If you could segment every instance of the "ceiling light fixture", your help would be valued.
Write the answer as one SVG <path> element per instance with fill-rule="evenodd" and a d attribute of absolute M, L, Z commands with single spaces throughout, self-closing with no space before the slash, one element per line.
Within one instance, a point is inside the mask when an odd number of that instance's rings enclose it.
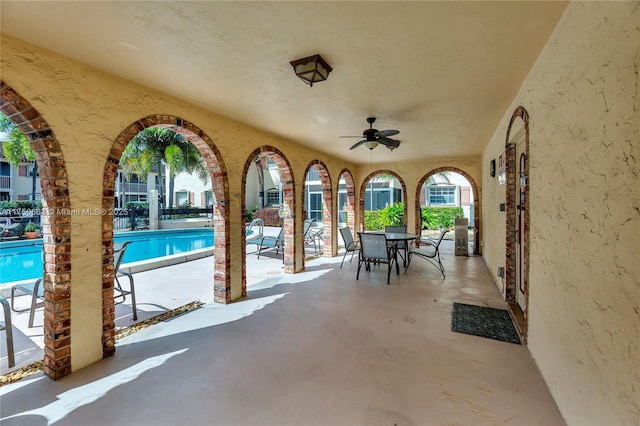
<path fill-rule="evenodd" d="M 322 57 L 318 54 L 312 56 L 296 60 L 290 62 L 297 76 L 307 84 L 309 84 L 311 88 L 314 83 L 326 80 L 332 69 Z"/>
<path fill-rule="evenodd" d="M 368 141 L 363 144 L 369 149 L 372 150 L 377 147 L 379 143 L 376 141 Z"/>

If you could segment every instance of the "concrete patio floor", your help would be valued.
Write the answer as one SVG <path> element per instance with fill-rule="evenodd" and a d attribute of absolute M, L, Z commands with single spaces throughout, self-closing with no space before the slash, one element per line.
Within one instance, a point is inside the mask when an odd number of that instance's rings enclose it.
<path fill-rule="evenodd" d="M 415 258 L 406 274 L 391 274 L 391 285 L 386 285 L 386 264 L 363 273 L 356 282 L 357 259 L 340 269 L 341 256 L 308 260 L 305 272 L 284 275 L 280 258 L 247 256 L 248 297 L 228 305 L 211 304 L 213 264 L 211 257 L 135 275 L 141 320 L 194 300 L 209 302 L 199 309 L 155 325 L 117 341 L 117 354 L 54 382 L 41 373 L 0 388 L 0 425 L 60 424 L 77 425 L 395 425 L 470 425 L 474 424 L 557 425 L 565 423 L 526 346 L 452 332 L 450 328 L 453 301 L 505 309 L 504 303 L 481 257 L 453 256 L 453 241 L 442 243 L 446 280 L 434 266 Z M 117 326 L 131 325 L 131 311 L 127 305 L 118 305 Z"/>

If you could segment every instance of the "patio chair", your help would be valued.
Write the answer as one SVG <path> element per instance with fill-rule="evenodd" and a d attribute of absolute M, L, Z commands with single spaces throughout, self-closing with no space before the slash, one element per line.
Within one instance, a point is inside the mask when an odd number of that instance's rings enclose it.
<path fill-rule="evenodd" d="M 16 285 L 11 288 L 11 310 L 18 312 L 23 312 L 30 310 L 28 326 L 29 328 L 33 327 L 35 312 L 37 308 L 44 306 L 44 300 L 43 279 L 40 278 L 31 283 L 20 284 Z M 17 289 L 24 293 L 31 296 L 31 301 L 30 308 L 24 309 L 16 309 L 15 304 L 15 293 Z"/>
<path fill-rule="evenodd" d="M 347 253 L 352 252 L 350 262 L 352 262 L 353 257 L 356 252 L 359 252 L 360 248 L 357 241 L 354 241 L 351 231 L 349 227 L 344 227 L 339 229 L 343 240 L 344 241 L 345 251 L 340 267 L 342 268 Z"/>
<path fill-rule="evenodd" d="M 130 273 L 120 269 L 121 263 L 127 247 L 132 241 L 126 241 L 128 242 L 114 244 L 114 269 L 115 273 L 114 288 L 114 304 L 119 304 L 125 302 L 127 295 L 131 295 L 133 315 L 133 321 L 137 320 L 137 313 L 135 293 L 134 280 Z M 125 291 L 118 279 L 118 275 L 128 277 L 129 281 L 129 289 Z M 115 301 L 120 298 L 122 300 Z"/>
<path fill-rule="evenodd" d="M 405 269 L 405 274 L 409 266 L 414 255 L 424 259 L 428 261 L 441 271 L 443 278 L 447 278 L 445 276 L 444 267 L 441 261 L 439 250 L 439 247 L 446 233 L 449 232 L 449 229 L 442 229 L 438 240 L 433 243 L 422 248 L 413 247 L 409 248 L 407 262 Z"/>
<path fill-rule="evenodd" d="M 371 263 L 388 263 L 387 280 L 387 284 L 389 284 L 391 271 L 394 260 L 394 256 L 392 256 L 387 243 L 386 236 L 383 234 L 369 233 L 359 232 L 360 250 L 358 267 L 356 279 L 357 281 L 359 278 L 359 274 L 363 263 L 366 264 L 366 270 L 370 270 Z"/>
<path fill-rule="evenodd" d="M 264 223 L 262 219 L 258 218 L 253 219 L 247 227 L 245 232 L 246 242 L 247 245 L 252 244 L 256 245 L 256 250 L 257 250 L 261 240 L 264 235 Z"/>
<path fill-rule="evenodd" d="M 276 256 L 279 252 L 281 248 L 283 252 L 283 264 L 284 262 L 284 227 L 281 227 L 279 233 L 277 237 L 271 236 L 263 236 L 260 240 L 258 249 L 257 253 L 259 258 L 263 248 L 276 248 Z"/>
<path fill-rule="evenodd" d="M 0 303 L 2 306 L 4 317 L 4 322 L 0 323 L 0 331 L 5 330 L 6 336 L 6 344 L 8 360 L 8 367 L 11 368 L 15 366 L 15 359 L 13 337 L 13 331 L 11 319 L 11 313 L 10 309 L 9 304 L 5 298 L 0 294 Z"/>
<path fill-rule="evenodd" d="M 389 242 L 388 245 L 392 248 L 397 250 L 403 260 L 403 264 L 406 265 L 408 244 L 404 241 L 399 241 L 395 242 Z M 407 228 L 405 224 L 401 226 L 385 226 L 385 232 L 396 233 L 407 233 Z"/>

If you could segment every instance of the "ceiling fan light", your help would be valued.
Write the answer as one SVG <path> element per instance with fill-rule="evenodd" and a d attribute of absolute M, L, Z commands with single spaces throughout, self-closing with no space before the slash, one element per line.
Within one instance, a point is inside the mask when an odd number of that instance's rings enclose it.
<path fill-rule="evenodd" d="M 376 141 L 368 141 L 363 144 L 369 149 L 372 150 L 377 147 L 379 143 Z"/>
<path fill-rule="evenodd" d="M 312 87 L 314 83 L 326 80 L 332 69 L 322 57 L 318 54 L 312 56 L 296 60 L 290 62 L 297 76 L 307 84 L 308 84 Z"/>

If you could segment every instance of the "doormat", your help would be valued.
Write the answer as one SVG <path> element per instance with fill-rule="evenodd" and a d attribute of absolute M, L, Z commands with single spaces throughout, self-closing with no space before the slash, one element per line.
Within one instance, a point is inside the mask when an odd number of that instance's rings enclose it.
<path fill-rule="evenodd" d="M 451 330 L 455 332 L 463 333 L 513 343 L 520 344 L 520 340 L 507 310 L 498 309 L 472 305 L 454 302 L 452 313 Z"/>

